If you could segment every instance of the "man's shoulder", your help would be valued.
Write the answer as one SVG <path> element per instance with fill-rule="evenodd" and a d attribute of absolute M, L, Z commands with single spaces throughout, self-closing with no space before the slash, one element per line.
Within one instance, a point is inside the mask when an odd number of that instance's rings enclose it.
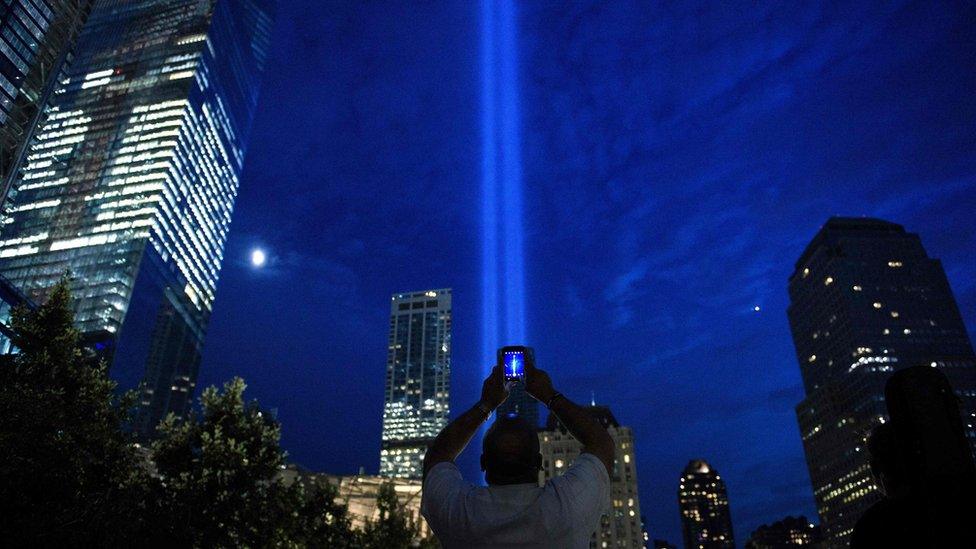
<path fill-rule="evenodd" d="M 546 483 L 546 490 L 552 493 L 565 505 L 573 507 L 602 507 L 602 502 L 607 496 L 609 488 L 609 479 L 606 469 L 599 458 L 591 454 L 583 453 L 575 459 L 573 464 L 561 475 L 549 479 Z"/>
<path fill-rule="evenodd" d="M 576 458 L 571 466 L 567 469 L 565 473 L 550 480 L 554 481 L 558 479 L 585 479 L 600 482 L 609 483 L 609 475 L 602 461 L 596 456 L 587 452 L 583 452 Z"/>

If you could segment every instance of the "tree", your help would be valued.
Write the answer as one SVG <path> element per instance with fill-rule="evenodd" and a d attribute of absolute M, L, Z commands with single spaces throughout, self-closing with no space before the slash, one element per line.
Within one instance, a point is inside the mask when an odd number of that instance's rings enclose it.
<path fill-rule="evenodd" d="M 205 390 L 201 398 L 202 410 L 200 417 L 195 414 L 182 423 L 171 414 L 160 425 L 161 438 L 152 444 L 152 456 L 164 488 L 162 513 L 166 519 L 160 530 L 171 540 L 187 546 L 223 547 L 234 546 L 267 546 L 276 542 L 276 527 L 282 511 L 276 503 L 285 496 L 285 487 L 274 480 L 284 461 L 284 455 L 278 444 L 279 426 L 253 403 L 245 404 L 243 399 L 244 383 L 239 377 L 224 385 L 223 394 L 213 386 Z"/>
<path fill-rule="evenodd" d="M 285 452 L 279 447 L 280 425 L 253 402 L 245 404 L 243 395 L 246 385 L 239 377 L 224 384 L 223 393 L 211 386 L 202 393 L 200 414 L 191 414 L 187 421 L 178 421 L 172 414 L 160 424 L 161 438 L 153 444 L 152 454 L 162 485 L 161 525 L 154 529 L 159 542 L 198 547 L 280 546 L 297 547 L 336 547 L 353 546 L 346 508 L 335 503 L 335 488 L 311 483 L 286 484 L 278 475 L 285 465 Z"/>
<path fill-rule="evenodd" d="M 370 549 L 414 547 L 421 543 L 419 539 L 420 527 L 414 521 L 403 505 L 401 505 L 397 497 L 394 484 L 390 482 L 382 485 L 377 496 L 377 507 L 380 515 L 378 519 L 367 521 L 362 534 L 363 539 L 362 543 L 363 547 Z M 433 540 L 423 542 L 423 546 L 437 546 L 429 545 Z"/>
<path fill-rule="evenodd" d="M 280 479 L 286 453 L 279 446 L 280 426 L 253 402 L 244 404 L 245 383 L 238 377 L 225 384 L 222 392 L 211 386 L 201 395 L 201 410 L 182 422 L 170 414 L 159 427 L 160 436 L 150 451 L 137 445 L 125 429 L 134 400 L 132 392 L 119 396 L 103 362 L 81 345 L 78 331 L 73 326 L 68 282 L 65 278 L 53 289 L 47 302 L 37 309 L 15 308 L 11 325 L 18 354 L 0 356 L 0 537 L 7 546 L 127 547 L 134 545 L 192 547 L 362 547 L 362 533 L 352 531 L 346 507 L 336 501 L 336 487 L 312 481 L 287 483 Z M 394 539 L 398 534 L 400 511 L 388 506 L 390 523 L 380 522 L 378 539 Z"/>
<path fill-rule="evenodd" d="M 72 325 L 71 300 L 66 277 L 53 289 L 47 302 L 35 310 L 20 306 L 13 311 L 11 326 L 19 353 L 2 357 L 0 376 L 0 534 L 9 546 L 66 545 L 109 545 L 139 526 L 140 501 L 148 476 L 129 437 L 122 430 L 133 397 L 116 395 L 116 386 L 106 376 L 106 366 L 80 345 L 78 332 Z"/>
<path fill-rule="evenodd" d="M 297 547 L 342 549 L 362 546 L 361 534 L 352 530 L 350 520 L 346 506 L 337 502 L 338 489 L 329 483 L 312 482 L 296 482 L 292 488 L 298 492 L 291 507 L 295 510 L 290 519 L 288 529 L 291 533 L 290 542 Z"/>

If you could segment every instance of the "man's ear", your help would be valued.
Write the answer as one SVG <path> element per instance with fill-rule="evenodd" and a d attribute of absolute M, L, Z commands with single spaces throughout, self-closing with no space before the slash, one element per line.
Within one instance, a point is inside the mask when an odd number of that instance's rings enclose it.
<path fill-rule="evenodd" d="M 480 457 L 480 470 L 482 471 L 486 471 L 486 457 L 483 453 Z"/>

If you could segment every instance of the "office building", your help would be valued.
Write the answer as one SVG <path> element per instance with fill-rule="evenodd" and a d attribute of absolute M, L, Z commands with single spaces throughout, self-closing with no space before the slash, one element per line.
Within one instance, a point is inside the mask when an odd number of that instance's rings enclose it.
<path fill-rule="evenodd" d="M 751 534 L 745 545 L 745 549 L 786 549 L 792 547 L 818 548 L 822 540 L 821 527 L 812 523 L 804 516 L 795 517 L 789 516 L 781 520 L 768 525 L 761 525 Z"/>
<path fill-rule="evenodd" d="M 658 539 L 653 539 L 653 545 L 646 545 L 650 549 L 677 549 L 677 547 L 666 540 Z"/>
<path fill-rule="evenodd" d="M 539 428 L 539 404 L 537 400 L 526 392 L 524 383 L 519 382 L 512 386 L 510 393 L 507 399 L 498 407 L 496 412 L 499 417 L 520 417 L 530 424 L 534 428 Z"/>
<path fill-rule="evenodd" d="M 0 355 L 4 355 L 17 352 L 17 350 L 12 341 L 14 336 L 12 325 L 12 315 L 13 309 L 19 306 L 26 306 L 33 309 L 35 306 L 18 288 L 0 275 Z"/>
<path fill-rule="evenodd" d="M 451 289 L 439 289 L 392 295 L 391 305 L 380 463 L 380 476 L 420 480 L 423 474 L 422 464 L 427 447 L 448 423 L 451 361 Z"/>
<path fill-rule="evenodd" d="M 629 427 L 621 426 L 607 406 L 590 406 L 585 409 L 607 429 L 614 442 L 615 448 L 614 467 L 611 482 L 610 498 L 601 520 L 600 527 L 592 536 L 590 546 L 597 548 L 614 547 L 643 548 L 645 544 L 641 516 L 633 433 Z M 540 474 L 540 482 L 562 474 L 569 469 L 582 450 L 582 444 L 574 438 L 554 414 L 549 414 L 545 428 L 539 431 L 540 450 L 543 460 L 543 468 Z"/>
<path fill-rule="evenodd" d="M 855 522 L 880 496 L 871 475 L 865 441 L 873 427 L 887 420 L 883 386 L 894 371 L 911 366 L 926 365 L 939 368 L 948 378 L 959 399 L 970 446 L 976 447 L 976 432 L 973 428 L 976 409 L 976 358 L 940 261 L 928 256 L 918 236 L 891 222 L 864 218 L 830 218 L 803 252 L 789 281 L 790 304 L 788 315 L 806 396 L 796 410 L 814 494 L 827 547 L 846 547 Z"/>
<path fill-rule="evenodd" d="M 678 496 L 685 549 L 714 549 L 735 547 L 728 497 L 725 485 L 718 472 L 705 461 L 699 459 L 690 461 L 684 470 L 679 485 Z"/>
<path fill-rule="evenodd" d="M 56 91 L 80 30 L 93 4 L 93 0 L 9 0 L 0 5 L 0 205 L 7 193 L 9 186 L 18 174 L 29 139 L 43 118 L 44 108 Z"/>
<path fill-rule="evenodd" d="M 159 420 L 168 413 L 185 414 L 193 395 L 204 337 L 213 303 L 269 39 L 270 15 L 253 0 L 98 0 L 77 40 L 74 56 L 27 151 L 26 162 L 5 203 L 0 238 L 0 273 L 38 303 L 65 272 L 70 272 L 78 328 L 111 362 L 110 373 L 123 389 L 139 387 L 139 407 L 132 424 L 136 433 L 151 437 Z"/>

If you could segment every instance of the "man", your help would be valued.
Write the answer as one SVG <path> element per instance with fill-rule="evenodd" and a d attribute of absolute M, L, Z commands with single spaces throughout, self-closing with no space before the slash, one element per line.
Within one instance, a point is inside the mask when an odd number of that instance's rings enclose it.
<path fill-rule="evenodd" d="M 526 391 L 549 408 L 584 446 L 582 453 L 562 476 L 550 480 L 540 487 L 538 481 L 541 460 L 537 432 L 521 419 L 498 418 L 484 438 L 481 464 L 488 486 L 480 487 L 464 481 L 454 461 L 481 425 L 507 397 L 509 391 L 500 366 L 495 366 L 483 385 L 481 400 L 451 423 L 438 436 L 425 455 L 422 513 L 444 548 L 532 547 L 587 548 L 609 498 L 609 485 L 614 456 L 614 444 L 607 431 L 582 408 L 554 389 L 549 376 L 529 361 L 526 365 Z"/>
<path fill-rule="evenodd" d="M 900 457 L 894 424 L 889 422 L 875 426 L 868 438 L 869 463 L 876 484 L 884 498 L 873 505 L 859 518 L 852 533 L 850 547 L 854 549 L 877 547 L 893 547 L 900 546 L 923 547 L 927 545 L 923 536 L 918 535 L 921 529 L 920 516 L 914 508 L 915 500 L 910 493 L 910 474 Z"/>

